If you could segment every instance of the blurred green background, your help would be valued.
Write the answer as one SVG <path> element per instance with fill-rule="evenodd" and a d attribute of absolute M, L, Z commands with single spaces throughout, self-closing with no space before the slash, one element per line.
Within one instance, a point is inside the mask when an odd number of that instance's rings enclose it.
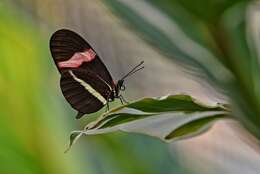
<path fill-rule="evenodd" d="M 98 174 L 164 174 L 173 173 L 177 174 L 200 173 L 256 173 L 260 170 L 258 166 L 260 159 L 258 151 L 247 145 L 237 134 L 244 134 L 244 130 L 235 123 L 221 123 L 214 127 L 212 131 L 198 138 L 170 145 L 153 138 L 140 135 L 117 133 L 106 135 L 83 138 L 66 155 L 64 152 L 68 145 L 69 135 L 72 130 L 80 129 L 92 118 L 85 118 L 81 120 L 75 120 L 76 113 L 69 106 L 63 97 L 59 88 L 59 75 L 52 60 L 49 49 L 49 38 L 54 31 L 61 28 L 68 28 L 80 33 L 91 43 L 110 70 L 116 80 L 141 59 L 145 60 L 146 70 L 127 82 L 126 98 L 133 99 L 145 96 L 155 96 L 181 92 L 190 93 L 203 100 L 210 102 L 226 101 L 227 97 L 215 89 L 206 82 L 199 80 L 177 64 L 166 58 L 174 52 L 178 56 L 187 58 L 186 65 L 198 65 L 188 70 L 193 72 L 199 67 L 219 85 L 227 85 L 223 78 L 218 77 L 213 70 L 213 76 L 209 69 L 214 69 L 215 65 L 206 68 L 197 63 L 188 58 L 190 55 L 183 55 L 176 50 L 167 39 L 167 32 L 162 35 L 147 24 L 141 21 L 130 23 L 130 28 L 139 29 L 147 33 L 139 37 L 128 29 L 123 22 L 112 13 L 110 7 L 126 18 L 120 18 L 130 22 L 135 18 L 116 1 L 102 1 L 82 0 L 78 1 L 54 0 L 0 0 L 0 174 L 81 174 L 85 173 Z M 240 67 L 232 65 L 232 59 L 222 59 L 227 50 L 214 43 L 214 37 L 219 38 L 215 26 L 219 15 L 236 2 L 229 3 L 213 1 L 204 4 L 205 10 L 201 10 L 202 1 L 182 1 L 171 4 L 174 10 L 165 4 L 173 2 L 166 1 L 140 1 L 150 3 L 170 16 L 175 16 L 175 20 L 182 24 L 184 32 L 188 30 L 191 37 L 218 55 L 225 68 L 229 67 L 242 80 L 244 75 L 240 73 L 249 71 L 242 58 L 237 61 L 243 64 L 243 72 Z M 258 100 L 250 102 L 255 103 L 253 112 L 257 115 Z M 238 1 L 238 11 L 246 6 Z M 184 13 L 186 7 L 192 12 L 194 16 Z M 125 3 L 135 5 L 136 1 L 129 0 Z M 243 88 L 248 81 L 240 80 Z M 190 22 L 182 18 L 195 19 Z M 155 36 L 156 42 L 151 39 L 155 32 Z M 212 38 L 209 33 L 217 34 Z M 250 97 L 251 94 L 239 93 Z M 158 49 L 165 51 L 164 53 L 156 51 Z M 231 129 L 234 125 L 240 128 Z M 254 129 L 249 129 L 253 132 L 258 132 Z M 252 124 L 245 124 L 248 128 Z M 189 30 L 191 23 L 193 28 Z M 146 30 L 139 26 L 145 26 Z M 200 74 L 201 78 L 207 78 Z M 240 120 L 246 120 L 242 116 Z M 142 36 L 148 43 L 144 42 Z"/>

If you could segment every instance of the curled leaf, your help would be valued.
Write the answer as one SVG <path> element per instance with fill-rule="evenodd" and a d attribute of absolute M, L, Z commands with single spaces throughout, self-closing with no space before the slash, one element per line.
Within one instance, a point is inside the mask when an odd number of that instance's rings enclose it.
<path fill-rule="evenodd" d="M 166 96 L 159 98 L 144 98 L 126 105 L 121 106 L 110 111 L 102 115 L 94 121 L 86 125 L 85 129 L 81 131 L 76 131 L 72 132 L 70 146 L 74 144 L 82 135 L 95 135 L 118 131 L 131 132 L 144 134 L 156 137 L 164 141 L 170 141 L 177 140 L 198 135 L 206 131 L 211 125 L 215 121 L 219 119 L 229 118 L 229 113 L 228 106 L 223 104 L 210 105 L 202 104 L 190 96 L 180 94 L 182 95 L 176 95 Z"/>

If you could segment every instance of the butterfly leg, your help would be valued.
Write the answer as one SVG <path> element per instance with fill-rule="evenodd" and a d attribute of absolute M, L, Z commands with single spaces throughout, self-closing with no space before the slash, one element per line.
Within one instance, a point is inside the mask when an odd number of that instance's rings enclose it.
<path fill-rule="evenodd" d="M 109 102 L 107 102 L 106 106 L 107 104 L 107 108 L 106 112 L 109 111 Z"/>
<path fill-rule="evenodd" d="M 119 95 L 119 98 L 122 104 L 125 104 L 123 103 L 128 104 L 129 104 L 129 102 L 125 100 L 123 96 L 121 95 Z"/>
<path fill-rule="evenodd" d="M 107 97 L 107 103 L 106 104 L 107 108 L 106 112 L 109 111 L 109 97 Z"/>
<path fill-rule="evenodd" d="M 119 98 L 122 105 L 124 105 L 123 101 L 120 95 Z"/>

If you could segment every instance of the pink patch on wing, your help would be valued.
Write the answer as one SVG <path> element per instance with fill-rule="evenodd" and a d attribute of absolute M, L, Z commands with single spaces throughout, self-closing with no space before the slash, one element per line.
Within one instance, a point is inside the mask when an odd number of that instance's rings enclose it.
<path fill-rule="evenodd" d="M 83 52 L 78 52 L 74 53 L 74 54 L 70 59 L 66 61 L 58 62 L 58 67 L 61 68 L 76 68 L 80 66 L 83 62 L 89 62 L 93 60 L 95 58 L 96 54 L 92 49 L 89 49 Z"/>

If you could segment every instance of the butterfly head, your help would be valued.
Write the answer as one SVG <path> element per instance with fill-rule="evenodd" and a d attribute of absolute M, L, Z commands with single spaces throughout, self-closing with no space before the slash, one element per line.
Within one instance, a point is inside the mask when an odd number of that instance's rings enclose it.
<path fill-rule="evenodd" d="M 145 62 L 143 61 L 142 61 L 130 71 L 124 76 L 119 80 L 117 82 L 115 88 L 115 96 L 118 97 L 119 97 L 119 95 L 120 91 L 124 91 L 126 88 L 124 84 L 124 80 L 128 77 L 135 73 L 136 72 L 144 68 L 144 66 L 140 66 Z"/>
<path fill-rule="evenodd" d="M 119 82 L 116 83 L 115 92 L 115 96 L 117 96 L 118 98 L 120 91 L 124 91 L 125 90 L 124 79 L 121 79 L 117 81 Z"/>
<path fill-rule="evenodd" d="M 119 91 L 124 91 L 125 89 L 124 80 L 119 80 L 117 83 L 117 87 Z"/>

